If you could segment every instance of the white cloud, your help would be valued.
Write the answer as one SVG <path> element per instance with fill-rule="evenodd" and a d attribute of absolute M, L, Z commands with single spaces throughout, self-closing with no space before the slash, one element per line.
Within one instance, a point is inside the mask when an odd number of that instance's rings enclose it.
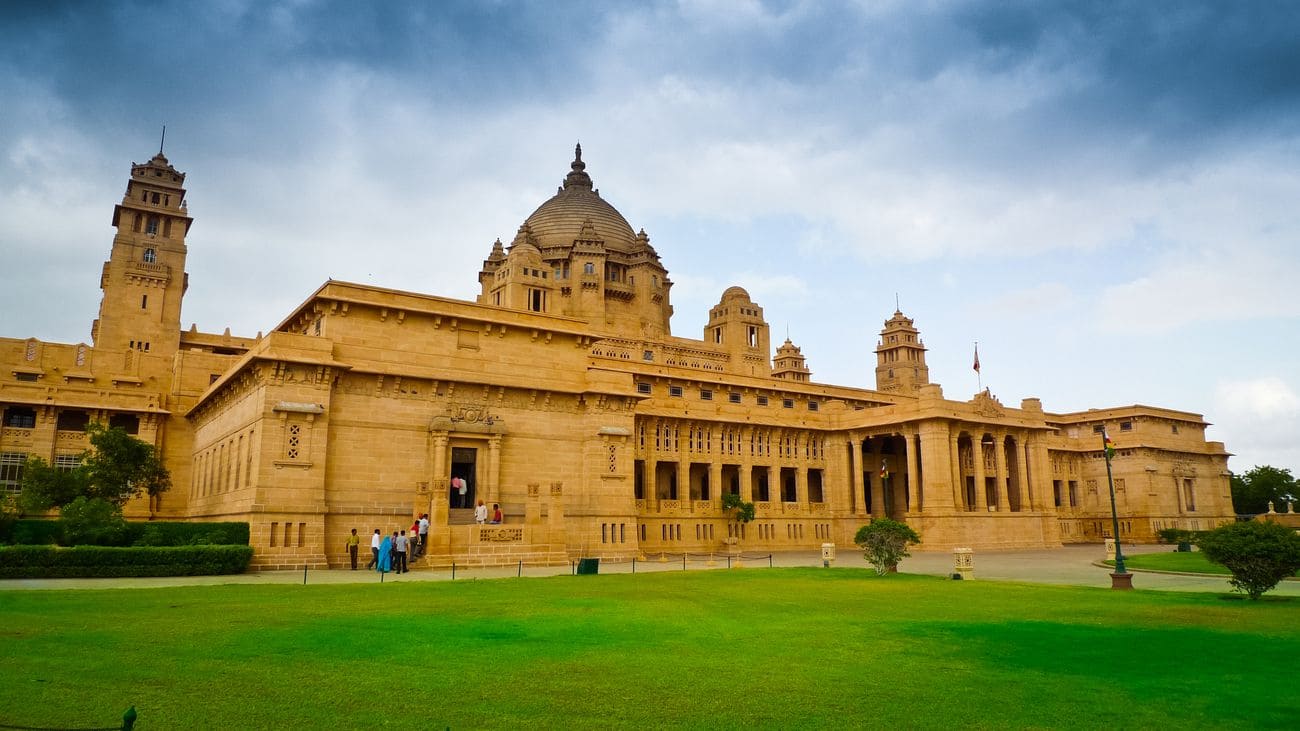
<path fill-rule="evenodd" d="M 1232 469 L 1240 473 L 1253 466 L 1266 464 L 1295 470 L 1300 467 L 1300 400 L 1295 385 L 1276 375 L 1250 379 L 1222 381 L 1216 386 L 1215 399 L 1216 429 L 1220 431 L 1228 449 L 1238 455 L 1232 459 Z"/>

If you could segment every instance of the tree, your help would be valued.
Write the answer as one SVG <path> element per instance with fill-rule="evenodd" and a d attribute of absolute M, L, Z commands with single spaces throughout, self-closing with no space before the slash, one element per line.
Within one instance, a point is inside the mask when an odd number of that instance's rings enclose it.
<path fill-rule="evenodd" d="M 170 488 L 170 475 L 158 458 L 153 447 L 118 428 L 108 428 L 96 423 L 86 427 L 92 449 L 82 455 L 82 464 L 69 470 L 53 467 L 40 458 L 29 458 L 24 469 L 21 500 L 25 509 L 36 513 L 58 507 L 63 521 L 64 541 L 70 545 L 85 544 L 113 545 L 125 529 L 121 508 L 128 500 L 142 494 L 156 495 Z"/>
<path fill-rule="evenodd" d="M 153 446 L 133 437 L 120 428 L 107 428 L 99 423 L 88 425 L 87 432 L 93 448 L 85 457 L 83 464 L 88 476 L 88 487 L 85 497 L 99 498 L 120 507 L 131 498 L 144 494 L 155 496 L 169 489 L 171 483 L 169 473 L 158 458 Z"/>
<path fill-rule="evenodd" d="M 910 555 L 907 545 L 920 543 L 920 536 L 909 526 L 905 523 L 887 518 L 875 518 L 867 525 L 860 528 L 855 535 L 854 542 L 864 550 L 864 559 L 874 566 L 877 574 L 882 575 L 896 568 L 900 560 Z"/>
<path fill-rule="evenodd" d="M 1289 470 L 1265 465 L 1255 467 L 1241 475 L 1234 474 L 1230 479 L 1232 500 L 1235 511 L 1240 514 L 1257 514 L 1267 512 L 1269 501 L 1273 502 L 1278 513 L 1285 511 L 1285 503 L 1295 500 L 1300 487 Z"/>
<path fill-rule="evenodd" d="M 755 508 L 754 503 L 743 501 L 738 494 L 728 492 L 723 494 L 722 501 L 722 510 L 726 513 L 731 513 L 733 521 L 743 524 L 753 521 L 755 517 Z"/>
<path fill-rule="evenodd" d="M 88 487 L 88 474 L 84 467 L 80 466 L 72 469 L 65 469 L 54 467 L 39 457 L 32 456 L 28 458 L 24 466 L 21 490 L 21 506 L 27 512 L 40 513 L 55 508 L 61 508 L 78 497 L 86 494 Z"/>
<path fill-rule="evenodd" d="M 1300 568 L 1300 536 L 1293 529 L 1271 521 L 1252 521 L 1227 524 L 1201 535 L 1197 544 L 1210 561 L 1227 567 L 1232 573 L 1231 583 L 1237 591 L 1245 592 L 1252 600 L 1258 600 L 1263 593 L 1274 588 L 1282 579 L 1294 575 Z"/>

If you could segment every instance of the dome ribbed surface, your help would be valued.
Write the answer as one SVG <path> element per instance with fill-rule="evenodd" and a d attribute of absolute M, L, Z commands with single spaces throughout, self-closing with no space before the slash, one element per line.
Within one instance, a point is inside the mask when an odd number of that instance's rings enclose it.
<path fill-rule="evenodd" d="M 564 189 L 544 203 L 529 216 L 525 222 L 542 247 L 557 245 L 570 245 L 579 238 L 584 222 L 590 220 L 600 238 L 604 240 L 607 248 L 627 253 L 638 249 L 635 234 L 625 218 L 612 206 L 590 190 L 575 186 Z"/>
<path fill-rule="evenodd" d="M 623 216 L 593 190 L 592 180 L 585 170 L 586 165 L 581 158 L 581 145 L 576 145 L 574 160 L 559 192 L 533 212 L 524 223 L 541 246 L 571 246 L 575 239 L 583 238 L 582 231 L 585 223 L 590 221 L 599 239 L 603 240 L 607 249 L 628 253 L 644 248 L 638 241 L 631 227 Z"/>

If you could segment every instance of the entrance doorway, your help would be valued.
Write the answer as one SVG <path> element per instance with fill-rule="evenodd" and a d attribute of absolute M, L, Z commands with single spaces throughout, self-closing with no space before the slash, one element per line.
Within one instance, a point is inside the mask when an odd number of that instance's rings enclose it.
<path fill-rule="evenodd" d="M 450 487 L 449 492 L 449 508 L 454 509 L 471 509 L 475 506 L 476 486 L 476 471 L 477 449 L 465 447 L 454 447 L 452 450 Z M 460 493 L 459 486 L 463 483 L 465 490 L 464 495 Z"/>

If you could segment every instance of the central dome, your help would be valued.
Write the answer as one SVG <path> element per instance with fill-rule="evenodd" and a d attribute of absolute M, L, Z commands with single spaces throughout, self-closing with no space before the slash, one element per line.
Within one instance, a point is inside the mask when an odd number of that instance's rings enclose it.
<path fill-rule="evenodd" d="M 624 217 L 595 191 L 581 159 L 581 145 L 575 148 L 575 159 L 561 189 L 532 213 L 525 222 L 541 248 L 552 246 L 571 246 L 575 239 L 582 238 L 581 231 L 585 223 L 590 222 L 607 249 L 628 253 L 641 249 L 633 230 Z"/>

